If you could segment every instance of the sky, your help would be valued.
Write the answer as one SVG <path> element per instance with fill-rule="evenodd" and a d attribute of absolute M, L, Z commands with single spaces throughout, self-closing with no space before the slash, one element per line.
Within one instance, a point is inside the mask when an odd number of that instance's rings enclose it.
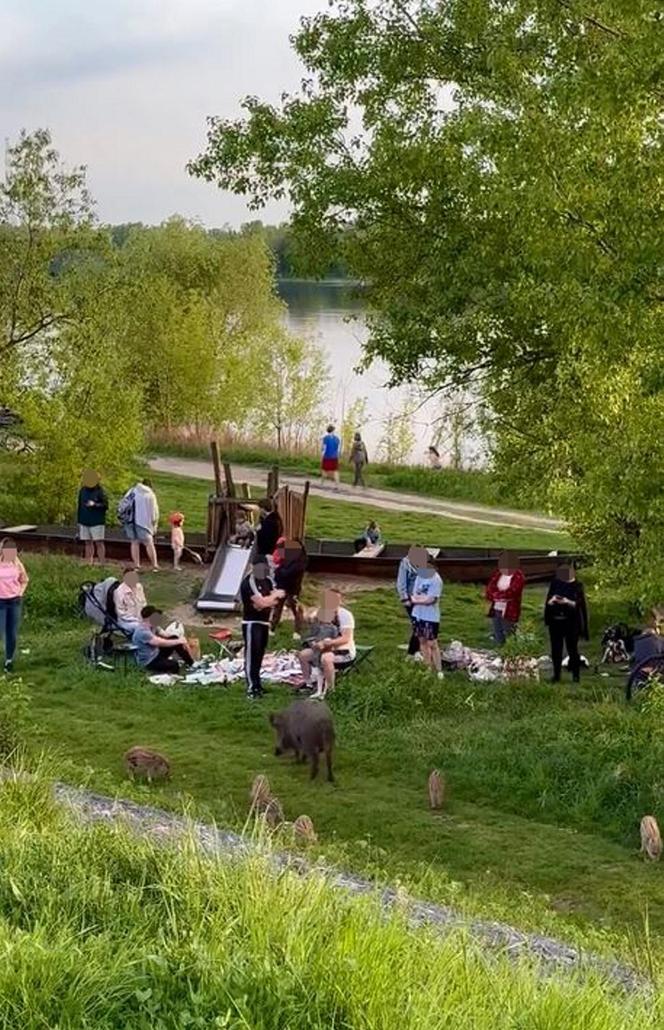
<path fill-rule="evenodd" d="M 210 226 L 237 225 L 253 217 L 241 199 L 188 176 L 185 163 L 204 148 L 207 115 L 237 116 L 240 98 L 250 93 L 276 103 L 282 91 L 296 89 L 303 71 L 289 44 L 289 34 L 296 30 L 300 17 L 327 8 L 326 0 L 0 0 L 0 134 L 12 142 L 22 129 L 48 128 L 66 166 L 87 165 L 88 183 L 102 221 L 113 223 L 139 221 L 155 225 L 176 212 Z M 274 205 L 259 216 L 270 222 L 287 216 L 287 209 Z"/>

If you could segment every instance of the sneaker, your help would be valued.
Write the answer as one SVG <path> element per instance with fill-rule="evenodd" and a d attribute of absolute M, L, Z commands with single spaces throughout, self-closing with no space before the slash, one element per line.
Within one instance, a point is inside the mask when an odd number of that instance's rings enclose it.
<path fill-rule="evenodd" d="M 437 674 L 437 678 L 440 680 L 444 680 L 445 676 L 445 674 L 441 671 L 440 670 Z"/>
<path fill-rule="evenodd" d="M 4 663 L 4 670 L 5 674 L 11 674 L 13 671 L 13 660 L 8 659 Z"/>
<path fill-rule="evenodd" d="M 402 644 L 398 645 L 398 650 L 403 651 L 407 651 L 408 649 L 408 645 L 406 644 Z"/>
<path fill-rule="evenodd" d="M 423 662 L 424 660 L 422 655 L 421 652 L 417 652 L 412 656 L 412 660 L 416 662 Z"/>

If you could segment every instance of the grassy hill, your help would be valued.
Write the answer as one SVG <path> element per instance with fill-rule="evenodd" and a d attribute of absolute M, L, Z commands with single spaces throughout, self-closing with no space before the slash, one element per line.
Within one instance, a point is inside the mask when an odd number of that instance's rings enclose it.
<path fill-rule="evenodd" d="M 0 813 L 0 1024 L 3 1028 L 81 1030 L 177 1030 L 184 1027 L 287 1030 L 392 1030 L 396 1022 L 406 1030 L 432 1030 L 443 1027 L 479 1030 L 540 1027 L 550 1030 L 647 1030 L 660 1025 L 651 999 L 617 996 L 596 980 L 549 979 L 495 955 L 487 957 L 459 932 L 444 941 L 424 930 L 410 931 L 397 913 L 387 918 L 372 900 L 349 900 L 314 877 L 303 881 L 291 873 L 275 877 L 260 859 L 234 863 L 201 859 L 195 848 L 157 845 L 117 827 L 84 828 L 52 802 L 45 782 L 3 784 Z"/>

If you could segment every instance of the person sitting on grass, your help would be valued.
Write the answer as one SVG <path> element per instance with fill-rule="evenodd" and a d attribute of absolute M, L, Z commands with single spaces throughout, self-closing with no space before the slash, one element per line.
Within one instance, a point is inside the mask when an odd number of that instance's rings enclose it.
<path fill-rule="evenodd" d="M 664 671 L 657 660 L 664 656 L 664 636 L 661 635 L 664 618 L 659 608 L 652 608 L 645 626 L 639 633 L 634 636 L 634 649 L 631 662 L 631 671 L 638 670 L 633 684 L 634 688 L 642 687 L 649 677 L 655 673 Z"/>
<path fill-rule="evenodd" d="M 123 570 L 122 579 L 113 596 L 117 623 L 124 632 L 131 636 L 141 623 L 141 613 L 147 602 L 144 589 L 139 579 L 139 571 L 133 567 L 129 566 Z"/>
<path fill-rule="evenodd" d="M 355 553 L 358 553 L 368 547 L 378 547 L 382 542 L 382 535 L 380 527 L 375 520 L 371 520 L 367 525 L 362 534 L 355 539 L 354 544 Z"/>
<path fill-rule="evenodd" d="M 421 564 L 418 568 L 411 596 L 413 628 L 418 638 L 423 661 L 443 679 L 441 656 L 438 640 L 441 615 L 440 610 L 440 599 L 443 589 L 443 582 L 440 576 L 430 564 Z"/>
<path fill-rule="evenodd" d="M 141 622 L 132 635 L 132 642 L 137 648 L 136 655 L 137 665 L 151 673 L 163 673 L 178 674 L 181 660 L 187 667 L 193 665 L 193 659 L 186 638 L 182 637 L 167 638 L 160 633 L 158 628 L 162 611 L 148 604 L 141 610 Z"/>
<path fill-rule="evenodd" d="M 337 669 L 353 663 L 356 657 L 356 648 L 354 638 L 355 622 L 353 614 L 343 606 L 341 594 L 335 590 L 325 590 L 315 620 L 320 623 L 331 623 L 339 631 L 335 637 L 327 636 L 315 641 L 311 647 L 305 648 L 298 654 L 305 684 L 310 682 L 314 666 L 319 667 L 322 675 L 316 675 L 316 691 L 312 696 L 316 698 L 324 698 L 328 692 L 334 689 Z"/>

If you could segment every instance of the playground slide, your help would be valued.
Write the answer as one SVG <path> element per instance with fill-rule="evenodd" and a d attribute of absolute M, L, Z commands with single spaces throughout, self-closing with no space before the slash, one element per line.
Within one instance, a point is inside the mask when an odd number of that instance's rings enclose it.
<path fill-rule="evenodd" d="M 217 550 L 201 593 L 196 603 L 197 609 L 203 611 L 233 611 L 236 606 L 241 582 L 246 573 L 252 551 L 231 544 Z"/>

